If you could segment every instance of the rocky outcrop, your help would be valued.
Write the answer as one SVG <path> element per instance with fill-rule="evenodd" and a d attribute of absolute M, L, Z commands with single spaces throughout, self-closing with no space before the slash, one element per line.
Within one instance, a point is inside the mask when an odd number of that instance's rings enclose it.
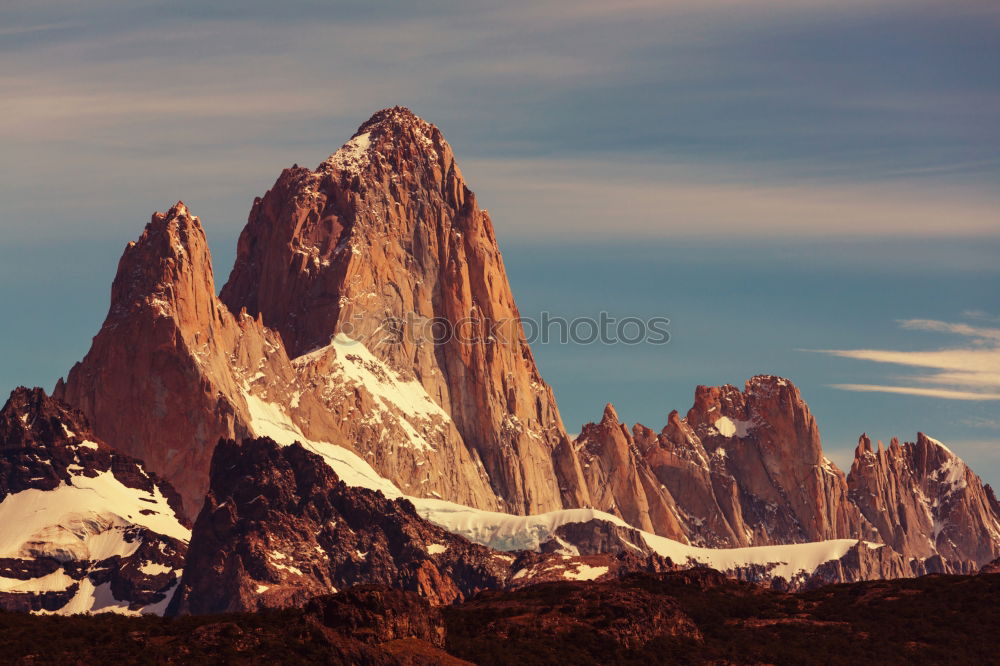
<path fill-rule="evenodd" d="M 907 558 L 923 561 L 937 556 L 943 559 L 945 572 L 972 573 L 1000 555 L 1000 508 L 993 492 L 966 464 L 939 441 L 918 432 L 916 443 L 901 443 L 894 437 L 887 449 L 880 440 L 874 448 L 868 435 L 861 435 L 848 480 L 851 498 L 868 520 L 877 528 L 882 541 Z"/>
<path fill-rule="evenodd" d="M 630 589 L 615 581 L 597 583 L 569 582 L 549 583 L 509 592 L 484 594 L 449 614 L 464 621 L 456 629 L 452 642 L 460 653 L 481 663 L 484 656 L 468 649 L 461 638 L 470 636 L 472 628 L 478 625 L 478 635 L 489 637 L 487 643 L 497 646 L 507 642 L 541 643 L 542 637 L 551 644 L 582 642 L 576 649 L 585 652 L 590 644 L 608 642 L 627 655 L 668 639 L 678 639 L 698 643 L 704 639 L 697 626 L 676 601 L 648 590 Z M 578 658 L 574 651 L 561 651 L 564 662 L 533 653 L 535 663 L 589 663 Z"/>
<path fill-rule="evenodd" d="M 247 418 L 238 418 L 240 386 L 231 368 L 238 345 L 258 351 L 261 361 L 273 342 L 259 323 L 244 317 L 239 322 L 217 301 L 208 246 L 199 220 L 180 202 L 165 213 L 155 213 L 138 241 L 129 243 L 121 259 L 113 285 L 109 312 L 86 357 L 56 387 L 54 396 L 80 409 L 93 425 L 96 433 L 117 449 L 145 460 L 153 470 L 167 477 L 182 494 L 187 507 L 196 511 L 207 487 L 207 467 L 214 444 L 221 437 L 247 436 Z"/>
<path fill-rule="evenodd" d="M 492 490 L 510 513 L 534 513 L 588 504 L 586 488 L 568 441 L 550 388 L 542 381 L 525 338 L 488 214 L 465 184 L 451 149 L 440 131 L 402 107 L 382 110 L 361 126 L 349 142 L 315 170 L 300 167 L 286 168 L 268 194 L 256 201 L 239 242 L 236 264 L 220 296 L 232 311 L 260 315 L 267 326 L 279 332 L 292 358 L 324 346 L 338 333 L 362 342 L 373 354 L 403 376 L 415 378 L 453 421 L 469 455 L 484 466 Z"/>
<path fill-rule="evenodd" d="M 289 445 L 292 441 L 335 442 L 367 457 L 377 469 L 411 495 L 437 495 L 473 506 L 497 507 L 482 466 L 465 447 L 450 417 L 433 402 L 417 381 L 403 377 L 370 354 L 364 346 L 342 338 L 293 362 L 286 354 L 281 337 L 244 312 L 232 313 L 216 298 L 212 268 L 204 232 L 199 220 L 180 202 L 164 214 L 155 214 L 138 241 L 126 247 L 113 288 L 110 312 L 87 355 L 56 388 L 56 396 L 84 411 L 99 436 L 122 451 L 145 459 L 152 469 L 172 480 L 192 510 L 200 506 L 207 488 L 211 455 L 217 440 L 267 434 Z"/>
<path fill-rule="evenodd" d="M 37 389 L 17 388 L 0 412 L 0 609 L 70 613 L 106 610 L 121 612 L 161 612 L 181 577 L 190 532 L 182 522 L 180 498 L 170 485 L 145 470 L 141 462 L 112 450 L 94 434 L 83 415 Z"/>
<path fill-rule="evenodd" d="M 669 491 L 651 472 L 649 466 L 645 464 L 632 436 L 624 425 L 620 423 L 612 405 L 607 404 L 601 423 L 585 425 L 574 446 L 580 459 L 591 500 L 595 507 L 619 517 L 637 528 L 686 542 L 686 536 L 683 530 L 674 499 Z"/>
<path fill-rule="evenodd" d="M 646 497 L 658 496 L 669 510 L 661 513 L 652 531 L 708 547 L 735 547 L 807 542 L 844 538 L 873 538 L 878 535 L 849 500 L 845 475 L 823 455 L 818 428 L 799 392 L 788 380 L 772 376 L 753 376 L 742 391 L 731 385 L 696 388 L 695 403 L 684 420 L 672 411 L 664 428 L 658 433 L 637 423 L 630 434 L 607 409 L 600 425 L 586 425 L 576 445 L 587 451 L 595 449 L 618 453 L 618 458 L 605 454 L 601 469 L 625 470 L 634 487 L 623 489 L 622 481 L 590 472 L 591 494 L 617 492 L 623 498 L 639 498 L 639 479 Z M 643 523 L 642 503 L 616 498 L 617 514 L 635 526 Z M 594 456 L 582 455 L 590 463 Z"/>
<path fill-rule="evenodd" d="M 767 375 L 750 378 L 742 391 L 730 385 L 719 387 L 697 387 L 694 405 L 685 419 L 700 440 L 706 453 L 722 458 L 720 468 L 733 479 L 738 493 L 743 526 L 731 525 L 733 531 L 751 535 L 751 543 L 758 545 L 815 541 L 840 538 L 865 538 L 874 536 L 874 532 L 849 500 L 845 475 L 823 453 L 817 424 L 796 387 L 789 380 Z"/>
<path fill-rule="evenodd" d="M 300 605 L 311 597 L 358 584 L 380 584 L 413 591 L 437 605 L 453 603 L 482 589 L 502 587 L 509 576 L 513 557 L 471 543 L 421 519 L 406 499 L 390 500 L 377 491 L 345 485 L 320 457 L 297 444 L 282 448 L 267 438 L 239 443 L 220 441 L 212 461 L 212 484 L 193 531 L 186 573 L 169 611 L 175 614 L 219 612 Z"/>
<path fill-rule="evenodd" d="M 979 574 L 985 575 L 996 574 L 1000 573 L 1000 557 L 986 564 L 981 567 Z"/>
<path fill-rule="evenodd" d="M 331 631 L 362 639 L 366 643 L 376 645 L 403 639 L 417 639 L 440 649 L 444 646 L 446 634 L 442 615 L 439 609 L 417 594 L 393 588 L 374 585 L 360 585 L 338 594 L 315 597 L 305 604 L 303 615 L 320 626 Z"/>

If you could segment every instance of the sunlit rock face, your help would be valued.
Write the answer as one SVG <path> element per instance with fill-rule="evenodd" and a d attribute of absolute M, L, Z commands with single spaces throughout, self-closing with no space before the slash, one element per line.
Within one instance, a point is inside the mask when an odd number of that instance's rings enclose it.
<path fill-rule="evenodd" d="M 866 434 L 860 438 L 848 480 L 852 499 L 866 517 L 877 527 L 882 540 L 907 558 L 943 560 L 945 571 L 973 573 L 1000 555 L 1000 508 L 991 487 L 983 484 L 980 478 L 944 444 L 919 432 L 915 443 L 901 443 L 894 437 L 887 449 L 880 440 L 874 447 Z"/>
<path fill-rule="evenodd" d="M 443 133 L 402 107 L 380 111 L 359 128 L 352 139 L 315 170 L 299 167 L 286 169 L 266 196 L 256 201 L 239 242 L 235 267 L 220 296 L 233 312 L 244 310 L 278 332 L 293 358 L 325 345 L 338 332 L 364 342 L 370 352 L 403 377 L 415 379 L 451 419 L 459 436 L 453 443 L 485 471 L 488 488 L 471 488 L 469 494 L 495 496 L 503 510 L 532 513 L 587 504 L 589 499 L 550 388 L 542 381 L 525 338 L 489 216 L 468 188 Z"/>

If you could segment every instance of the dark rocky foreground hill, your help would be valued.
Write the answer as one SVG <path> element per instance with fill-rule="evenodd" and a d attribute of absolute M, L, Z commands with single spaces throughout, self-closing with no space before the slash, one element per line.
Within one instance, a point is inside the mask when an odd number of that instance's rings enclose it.
<path fill-rule="evenodd" d="M 733 581 L 707 568 L 655 575 L 637 574 L 613 581 L 545 583 L 512 591 L 487 591 L 460 605 L 437 609 L 413 593 L 373 586 L 359 586 L 335 595 L 320 596 L 298 609 L 170 618 L 105 615 L 61 617 L 0 613 L 0 638 L 4 663 L 224 663 L 443 664 L 776 663 L 874 664 L 998 663 L 1000 575 L 933 575 L 920 578 L 836 585 L 796 594 L 780 593 Z"/>

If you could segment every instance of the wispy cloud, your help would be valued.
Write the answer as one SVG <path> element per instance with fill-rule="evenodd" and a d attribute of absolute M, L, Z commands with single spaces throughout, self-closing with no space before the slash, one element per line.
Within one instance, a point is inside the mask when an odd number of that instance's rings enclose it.
<path fill-rule="evenodd" d="M 904 329 L 946 333 L 967 338 L 965 346 L 926 351 L 908 351 L 877 349 L 837 350 L 809 350 L 840 357 L 932 370 L 934 372 L 907 377 L 908 381 L 919 385 L 891 385 L 850 383 L 833 385 L 834 388 L 852 391 L 894 393 L 954 400 L 987 401 L 1000 400 L 1000 329 L 926 319 L 900 320 L 899 325 Z"/>
<path fill-rule="evenodd" d="M 463 170 L 473 183 L 486 183 L 492 196 L 483 201 L 504 201 L 504 220 L 525 226 L 522 231 L 540 234 L 547 228 L 562 234 L 565 227 L 538 223 L 538 211 L 557 211 L 572 223 L 575 230 L 595 234 L 653 236 L 724 234 L 788 234 L 803 236 L 838 234 L 860 236 L 910 234 L 928 236 L 990 235 L 1000 224 L 1000 197 L 970 189 L 892 184 L 835 183 L 821 182 L 777 183 L 767 177 L 766 169 L 758 167 L 753 173 L 735 168 L 712 168 L 688 162 L 650 163 L 623 155 L 609 155 L 601 159 L 562 160 L 541 158 L 500 160 L 465 160 Z M 613 228 L 606 223 L 609 219 L 617 220 Z"/>
<path fill-rule="evenodd" d="M 969 417 L 971 418 L 962 419 L 961 424 L 969 427 L 987 429 L 1000 430 L 1000 419 L 996 418 L 978 417 Z"/>
<path fill-rule="evenodd" d="M 942 389 L 863 384 L 834 384 L 830 386 L 843 390 L 863 392 L 880 392 L 958 400 L 984 401 L 989 400 L 1000 400 L 1000 393 L 982 393 Z"/>
<path fill-rule="evenodd" d="M 402 102 L 445 130 L 483 204 L 505 211 L 506 233 L 535 237 L 541 233 L 749 235 L 996 235 L 1000 225 L 995 118 L 1000 100 L 993 73 L 977 50 L 992 47 L 996 12 L 978 0 L 955 0 L 944 10 L 928 0 L 847 0 L 833 4 L 823 0 L 626 0 L 622 3 L 515 0 L 511 3 L 445 0 L 414 4 L 294 2 L 287 7 L 262 0 L 92 2 L 10 0 L 0 4 L 0 144 L 0 192 L 8 225 L 22 235 L 77 233 L 80 215 L 105 222 L 149 210 L 163 197 L 201 200 L 205 219 L 236 219 L 282 165 L 321 162 L 375 109 Z"/>
<path fill-rule="evenodd" d="M 945 332 L 969 337 L 984 344 L 989 342 L 1000 343 L 1000 329 L 977 327 L 961 323 L 949 323 L 936 320 L 920 319 L 900 320 L 900 325 L 904 328 L 912 330 L 919 330 Z"/>

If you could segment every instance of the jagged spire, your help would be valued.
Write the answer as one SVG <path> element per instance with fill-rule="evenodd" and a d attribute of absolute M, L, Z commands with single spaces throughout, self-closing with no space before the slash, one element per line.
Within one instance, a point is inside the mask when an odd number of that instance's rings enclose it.
<path fill-rule="evenodd" d="M 865 432 L 859 438 L 855 453 L 855 458 L 859 458 L 865 453 L 873 453 L 872 444 L 871 440 Z"/>

